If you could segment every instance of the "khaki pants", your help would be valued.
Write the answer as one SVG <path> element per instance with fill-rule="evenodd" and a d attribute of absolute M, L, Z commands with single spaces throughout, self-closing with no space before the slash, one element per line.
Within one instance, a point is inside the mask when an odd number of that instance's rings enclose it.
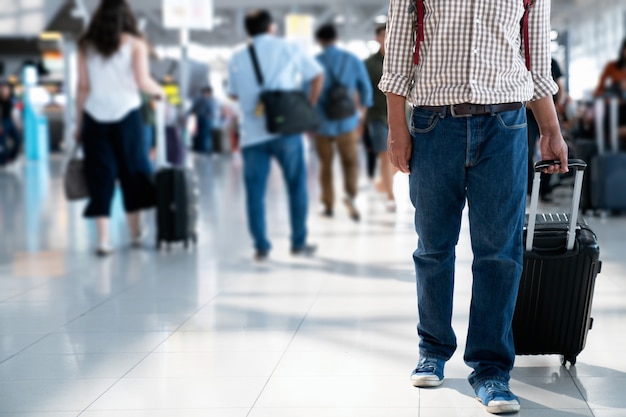
<path fill-rule="evenodd" d="M 321 200 L 326 209 L 333 209 L 334 202 L 333 171 L 332 173 L 334 154 L 334 149 L 335 143 L 339 154 L 343 173 L 344 187 L 345 194 L 351 198 L 356 197 L 358 184 L 358 136 L 356 130 L 336 136 L 329 136 L 315 135 L 315 141 L 317 152 L 320 162 L 320 170 Z"/>

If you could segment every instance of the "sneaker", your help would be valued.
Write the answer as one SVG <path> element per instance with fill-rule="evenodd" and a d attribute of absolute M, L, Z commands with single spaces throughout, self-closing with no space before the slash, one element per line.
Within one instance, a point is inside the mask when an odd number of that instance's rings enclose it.
<path fill-rule="evenodd" d="M 317 245 L 311 244 L 305 244 L 304 246 L 297 248 L 292 248 L 291 253 L 294 256 L 310 257 L 314 255 L 317 249 Z"/>
<path fill-rule="evenodd" d="M 441 385 L 443 382 L 444 377 L 443 373 L 445 361 L 439 359 L 426 357 L 421 357 L 416 368 L 412 373 L 410 378 L 414 387 L 435 387 Z"/>
<path fill-rule="evenodd" d="M 109 255 L 113 252 L 113 249 L 111 245 L 107 243 L 103 243 L 105 244 L 99 244 L 96 250 L 96 255 L 101 257 L 105 257 Z"/>
<path fill-rule="evenodd" d="M 332 209 L 328 208 L 326 208 L 321 212 L 321 216 L 323 217 L 332 218 L 334 214 Z"/>
<path fill-rule="evenodd" d="M 131 238 L 131 247 L 134 248 L 141 248 L 146 235 L 145 231 L 142 229 L 139 233 Z"/>
<path fill-rule="evenodd" d="M 386 204 L 386 211 L 391 213 L 395 213 L 397 209 L 397 206 L 395 200 L 388 200 Z"/>
<path fill-rule="evenodd" d="M 354 202 L 354 199 L 350 197 L 345 197 L 343 201 L 345 205 L 348 210 L 350 218 L 357 223 L 360 219 L 360 214 L 357 209 Z"/>
<path fill-rule="evenodd" d="M 518 412 L 520 409 L 520 403 L 518 398 L 510 391 L 508 383 L 503 382 L 496 380 L 487 380 L 480 383 L 475 389 L 476 397 L 483 405 L 489 413 L 496 414 Z"/>
<path fill-rule="evenodd" d="M 269 250 L 256 250 L 256 251 L 254 255 L 254 260 L 258 262 L 261 262 L 266 261 L 269 255 Z"/>

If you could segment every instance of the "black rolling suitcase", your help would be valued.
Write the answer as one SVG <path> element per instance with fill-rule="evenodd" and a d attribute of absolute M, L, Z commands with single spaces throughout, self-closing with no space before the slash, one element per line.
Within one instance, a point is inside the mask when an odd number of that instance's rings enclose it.
<path fill-rule="evenodd" d="M 626 152 L 620 152 L 619 148 L 618 127 L 618 98 L 605 99 L 601 98 L 596 101 L 596 134 L 598 153 L 591 161 L 591 178 L 590 183 L 592 204 L 594 208 L 612 211 L 626 211 Z M 610 150 L 606 150 L 603 120 L 608 119 L 610 141 Z M 608 118 L 603 115 L 608 101 Z"/>
<path fill-rule="evenodd" d="M 578 213 L 583 176 L 586 163 L 580 160 L 570 160 L 570 169 L 576 170 L 573 201 L 571 214 L 537 214 L 540 174 L 540 170 L 546 166 L 545 160 L 536 164 L 529 212 L 524 232 L 525 246 L 523 270 L 513 322 L 513 331 L 516 355 L 561 354 L 563 366 L 568 362 L 575 364 L 577 356 L 584 348 L 588 331 L 592 326 L 593 320 L 590 315 L 596 276 L 600 272 L 599 247 L 595 235 L 583 218 L 579 220 Z"/>
<path fill-rule="evenodd" d="M 158 250 L 163 243 L 182 242 L 186 248 L 190 242 L 197 243 L 198 191 L 197 183 L 194 171 L 189 167 L 168 165 L 166 154 L 166 140 L 163 103 L 157 103 L 156 124 L 157 165 L 160 167 L 156 173 L 155 182 L 157 198 L 156 217 L 156 225 L 157 229 L 156 244 Z"/>

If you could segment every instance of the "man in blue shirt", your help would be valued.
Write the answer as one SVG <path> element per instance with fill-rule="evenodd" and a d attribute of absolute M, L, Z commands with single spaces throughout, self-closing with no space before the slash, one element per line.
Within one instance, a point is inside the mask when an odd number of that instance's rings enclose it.
<path fill-rule="evenodd" d="M 303 134 L 297 134 L 280 136 L 267 131 L 262 107 L 259 100 L 261 89 L 256 78 L 249 45 L 245 45 L 235 52 L 229 64 L 229 96 L 239 102 L 241 112 L 240 141 L 244 166 L 244 179 L 247 201 L 247 215 L 249 228 L 254 241 L 255 259 L 261 261 L 267 258 L 271 247 L 266 231 L 264 198 L 270 169 L 271 156 L 276 159 L 282 170 L 288 191 L 291 232 L 291 250 L 293 255 L 312 255 L 317 247 L 307 243 L 307 231 L 306 224 L 308 201 L 306 182 L 306 165 L 304 157 Z M 264 79 L 263 90 L 292 90 L 301 88 L 300 80 L 309 84 L 308 97 L 311 104 L 315 105 L 319 97 L 323 81 L 323 68 L 298 45 L 273 36 L 274 26 L 270 14 L 264 10 L 255 10 L 245 16 L 245 27 L 258 58 L 259 67 Z"/>
<path fill-rule="evenodd" d="M 332 169 L 335 143 L 340 156 L 344 179 L 344 203 L 348 209 L 350 217 L 356 222 L 361 218 L 354 201 L 357 194 L 359 169 L 358 164 L 358 144 L 359 136 L 357 130 L 359 123 L 359 113 L 355 104 L 353 114 L 340 119 L 331 118 L 328 113 L 329 95 L 334 84 L 339 84 L 347 89 L 351 97 L 356 101 L 355 94 L 357 91 L 361 107 L 366 108 L 372 106 L 372 88 L 366 68 L 363 62 L 355 55 L 337 47 L 337 31 L 333 25 L 327 24 L 320 27 L 316 32 L 315 36 L 318 43 L 322 46 L 323 50 L 317 57 L 318 61 L 323 65 L 326 73 L 323 90 L 318 105 L 318 109 L 324 120 L 322 127 L 317 131 L 315 141 L 320 164 L 321 199 L 324 207 L 324 216 L 333 217 L 334 195 Z"/>

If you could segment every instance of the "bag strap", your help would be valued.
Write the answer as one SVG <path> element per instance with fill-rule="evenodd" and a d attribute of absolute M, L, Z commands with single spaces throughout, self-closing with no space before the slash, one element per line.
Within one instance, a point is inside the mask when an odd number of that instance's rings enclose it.
<path fill-rule="evenodd" d="M 530 52 L 529 31 L 529 13 L 532 7 L 534 6 L 535 0 L 524 0 L 524 12 L 521 23 L 521 36 L 523 40 L 524 44 L 524 52 L 526 67 L 529 72 L 531 69 L 531 56 Z"/>
<path fill-rule="evenodd" d="M 262 74 L 258 60 L 258 59 L 255 48 L 254 49 L 254 44 L 251 42 L 248 47 L 251 58 L 255 73 L 258 85 L 262 87 L 264 83 L 263 75 Z"/>
<path fill-rule="evenodd" d="M 424 0 L 415 0 L 415 2 L 410 4 L 408 11 L 417 13 L 417 23 L 415 39 L 415 45 L 413 57 L 414 66 L 419 64 L 419 51 L 421 42 L 424 41 L 424 19 L 425 11 Z M 526 67 L 530 72 L 531 66 L 531 61 L 529 37 L 529 15 L 530 9 L 534 6 L 535 0 L 524 0 L 524 14 L 521 23 L 521 35 L 524 40 L 525 57 Z"/>
<path fill-rule="evenodd" d="M 425 11 L 424 0 L 415 0 L 415 2 L 409 6 L 409 12 L 415 11 L 417 15 L 417 23 L 415 39 L 415 47 L 413 57 L 413 61 L 414 65 L 419 65 L 419 56 L 420 44 L 424 39 L 424 19 Z"/>

